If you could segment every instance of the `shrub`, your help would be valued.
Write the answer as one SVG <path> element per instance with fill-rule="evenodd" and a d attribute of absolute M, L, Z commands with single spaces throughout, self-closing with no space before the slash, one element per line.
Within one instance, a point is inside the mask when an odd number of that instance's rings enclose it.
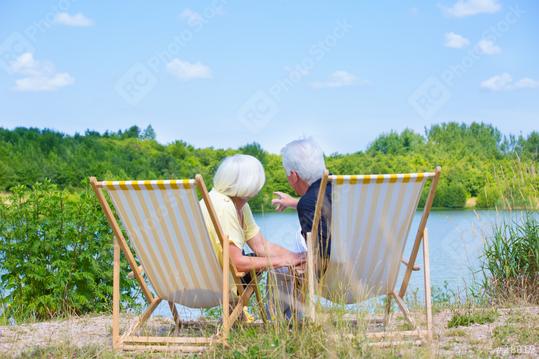
<path fill-rule="evenodd" d="M 477 207 L 482 208 L 495 208 L 501 204 L 502 196 L 501 189 L 500 191 L 499 187 L 493 184 L 485 186 L 483 190 L 480 191 L 477 200 Z"/>
<path fill-rule="evenodd" d="M 464 185 L 458 182 L 452 182 L 448 184 L 441 183 L 437 190 L 436 196 L 433 203 L 433 207 L 459 208 L 464 208 L 466 203 L 467 195 Z"/>
<path fill-rule="evenodd" d="M 528 213 L 521 218 L 509 223 L 505 222 L 495 226 L 492 238 L 485 243 L 482 256 L 483 289 L 488 296 L 495 300 L 519 299 L 528 302 L 539 303 L 539 288 L 537 284 L 539 280 L 539 221 L 534 213 Z"/>
<path fill-rule="evenodd" d="M 6 196 L 0 204 L 0 297 L 7 307 L 2 315 L 24 320 L 30 318 L 43 319 L 70 314 L 81 314 L 91 312 L 101 312 L 110 310 L 112 295 L 112 235 L 94 193 L 87 189 L 77 194 L 72 194 L 64 190 L 60 190 L 49 182 L 35 184 L 32 189 L 24 186 L 15 187 L 12 193 Z M 133 281 L 126 278 L 127 270 L 122 270 L 122 288 L 127 304 L 134 302 L 128 295 L 132 291 Z"/>

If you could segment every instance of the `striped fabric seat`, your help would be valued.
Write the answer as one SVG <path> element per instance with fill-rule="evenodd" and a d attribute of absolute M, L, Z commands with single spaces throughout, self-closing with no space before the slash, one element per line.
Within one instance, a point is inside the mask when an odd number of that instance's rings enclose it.
<path fill-rule="evenodd" d="M 322 295 L 328 298 L 351 303 L 356 303 L 371 297 L 391 293 L 395 286 L 406 242 L 414 214 L 417 208 L 421 193 L 427 179 L 434 177 L 435 173 L 417 173 L 411 174 L 340 176 L 328 176 L 332 186 L 331 227 L 331 256 L 322 283 Z"/>
<path fill-rule="evenodd" d="M 441 168 L 437 166 L 434 172 L 405 174 L 334 176 L 325 171 L 321 181 L 313 223 L 312 232 L 307 234 L 308 255 L 307 266 L 307 280 L 308 290 L 307 315 L 312 319 L 316 318 L 315 301 L 321 296 L 335 302 L 348 304 L 361 302 L 372 297 L 385 296 L 384 327 L 388 328 L 394 299 L 404 317 L 413 329 L 408 331 L 386 331 L 382 333 L 367 333 L 367 338 L 390 339 L 418 336 L 423 340 L 431 341 L 433 335 L 429 253 L 427 223 L 441 173 Z M 421 246 L 423 250 L 423 276 L 426 329 L 419 329 L 405 302 L 406 291 L 413 271 L 422 270 L 415 263 Z M 327 183 L 331 183 L 331 214 L 331 229 L 331 250 L 329 260 L 321 261 L 321 266 L 316 263 L 316 244 L 311 233 L 318 233 Z M 420 200 L 422 191 L 427 181 L 432 179 L 430 187 L 408 259 L 404 261 L 403 256 L 412 221 Z M 401 263 L 406 266 L 399 291 L 395 289 Z M 317 282 L 314 272 L 317 267 L 326 269 Z"/>
<path fill-rule="evenodd" d="M 90 183 L 114 235 L 113 243 L 112 334 L 112 345 L 115 350 L 138 350 L 147 348 L 154 351 L 200 352 L 216 341 L 226 344 L 231 326 L 240 318 L 243 308 L 255 294 L 262 320 L 267 321 L 255 271 L 251 271 L 251 279 L 249 283 L 242 282 L 236 267 L 230 260 L 228 238 L 223 232 L 201 175 L 196 175 L 194 180 L 112 181 L 98 182 L 95 177 L 90 177 Z M 189 336 L 154 336 L 140 335 L 139 330 L 148 320 L 162 301 L 167 301 L 175 323 L 176 333 L 182 326 L 182 320 L 175 304 L 179 304 L 193 308 L 207 308 L 220 306 L 222 310 L 222 325 L 216 329 L 216 333 L 197 337 Z M 148 304 L 137 320 L 121 334 L 120 327 L 120 316 L 121 288 L 120 282 L 121 254 L 122 252 Z M 217 255 L 211 242 L 197 196 L 199 190 L 223 251 Z M 112 209 L 104 193 L 109 193 L 116 214 Z M 129 241 L 125 237 L 116 217 L 120 219 Z M 134 247 L 139 264 L 129 247 Z M 151 291 L 148 282 L 154 287 Z"/>
<path fill-rule="evenodd" d="M 217 306 L 221 303 L 223 286 L 222 267 L 214 251 L 206 228 L 197 197 L 195 180 L 171 180 L 163 181 L 104 181 L 100 184 L 108 193 L 148 278 L 158 296 L 162 299 L 194 308 L 205 308 Z"/>

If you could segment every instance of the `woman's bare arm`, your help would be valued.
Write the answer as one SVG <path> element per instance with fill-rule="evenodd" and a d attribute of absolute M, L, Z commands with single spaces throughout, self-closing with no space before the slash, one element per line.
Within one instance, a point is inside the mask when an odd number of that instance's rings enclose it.
<path fill-rule="evenodd" d="M 269 257 L 284 256 L 289 255 L 293 253 L 283 247 L 266 240 L 261 231 L 259 231 L 256 235 L 247 241 L 247 243 L 251 249 L 255 252 L 257 256 L 262 257 Z"/>
<path fill-rule="evenodd" d="M 252 270 L 256 270 L 280 267 L 289 266 L 296 266 L 305 262 L 305 255 L 291 253 L 283 255 L 269 257 L 259 256 L 255 257 L 243 255 L 242 250 L 233 244 L 229 244 L 229 251 L 231 260 L 234 264 L 237 270 L 241 272 L 248 272 Z"/>

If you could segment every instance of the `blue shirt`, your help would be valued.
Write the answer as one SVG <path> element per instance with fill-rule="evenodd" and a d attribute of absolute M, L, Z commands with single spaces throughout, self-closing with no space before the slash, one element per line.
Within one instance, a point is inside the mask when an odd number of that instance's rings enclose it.
<path fill-rule="evenodd" d="M 307 233 L 311 232 L 314 218 L 317 198 L 321 183 L 321 178 L 310 185 L 307 191 L 300 199 L 297 206 L 297 211 L 302 232 L 303 237 L 306 238 Z M 330 227 L 331 225 L 331 183 L 328 183 L 326 189 L 319 227 L 318 234 L 318 244 L 321 258 L 329 258 L 331 249 Z"/>

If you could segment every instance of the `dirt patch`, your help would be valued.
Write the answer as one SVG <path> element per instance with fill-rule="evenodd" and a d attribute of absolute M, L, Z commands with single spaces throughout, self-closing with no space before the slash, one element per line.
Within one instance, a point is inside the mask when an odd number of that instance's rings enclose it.
<path fill-rule="evenodd" d="M 539 357 L 539 307 L 497 308 L 498 316 L 492 323 L 478 324 L 448 328 L 447 325 L 454 313 L 446 309 L 434 315 L 434 340 L 429 350 L 437 357 L 534 357 Z M 104 353 L 112 355 L 111 344 L 111 316 L 88 316 L 55 321 L 0 327 L 0 357 L 13 357 L 34 352 L 44 348 L 57 348 L 63 346 L 82 349 L 91 347 L 100 349 L 99 356 Z M 148 326 L 161 329 L 163 335 L 173 327 L 173 321 L 167 318 L 157 317 L 151 319 Z M 401 347 L 404 357 L 425 352 L 424 349 L 416 349 L 412 347 Z M 123 329 L 135 321 L 134 316 L 122 319 L 121 325 Z M 66 354 L 54 352 L 43 355 L 49 357 L 66 356 Z M 421 313 L 415 313 L 415 317 L 421 322 Z M 400 321 L 398 317 L 394 321 Z"/>
<path fill-rule="evenodd" d="M 465 208 L 472 208 L 476 207 L 477 203 L 477 198 L 475 197 L 471 197 L 467 199 L 465 204 Z"/>
<path fill-rule="evenodd" d="M 0 356 L 4 355 L 17 356 L 23 352 L 39 348 L 44 348 L 54 346 L 68 345 L 77 347 L 94 346 L 111 346 L 111 320 L 110 316 L 98 316 L 96 317 L 80 317 L 63 320 L 0 327 Z"/>
<path fill-rule="evenodd" d="M 433 344 L 437 354 L 443 357 L 452 357 L 456 356 L 469 357 L 475 357 L 479 356 L 490 357 L 496 356 L 503 357 L 512 357 L 516 356 L 527 357 L 539 357 L 539 336 L 533 337 L 539 331 L 539 307 L 501 308 L 497 309 L 498 316 L 492 323 L 478 324 L 472 324 L 468 326 L 461 326 L 454 328 L 447 328 L 447 324 L 454 314 L 450 311 L 443 311 L 435 316 L 434 321 L 436 337 Z M 507 336 L 502 338 L 499 328 L 503 328 L 505 332 L 524 332 L 533 336 L 529 340 L 523 340 L 517 336 Z"/>

